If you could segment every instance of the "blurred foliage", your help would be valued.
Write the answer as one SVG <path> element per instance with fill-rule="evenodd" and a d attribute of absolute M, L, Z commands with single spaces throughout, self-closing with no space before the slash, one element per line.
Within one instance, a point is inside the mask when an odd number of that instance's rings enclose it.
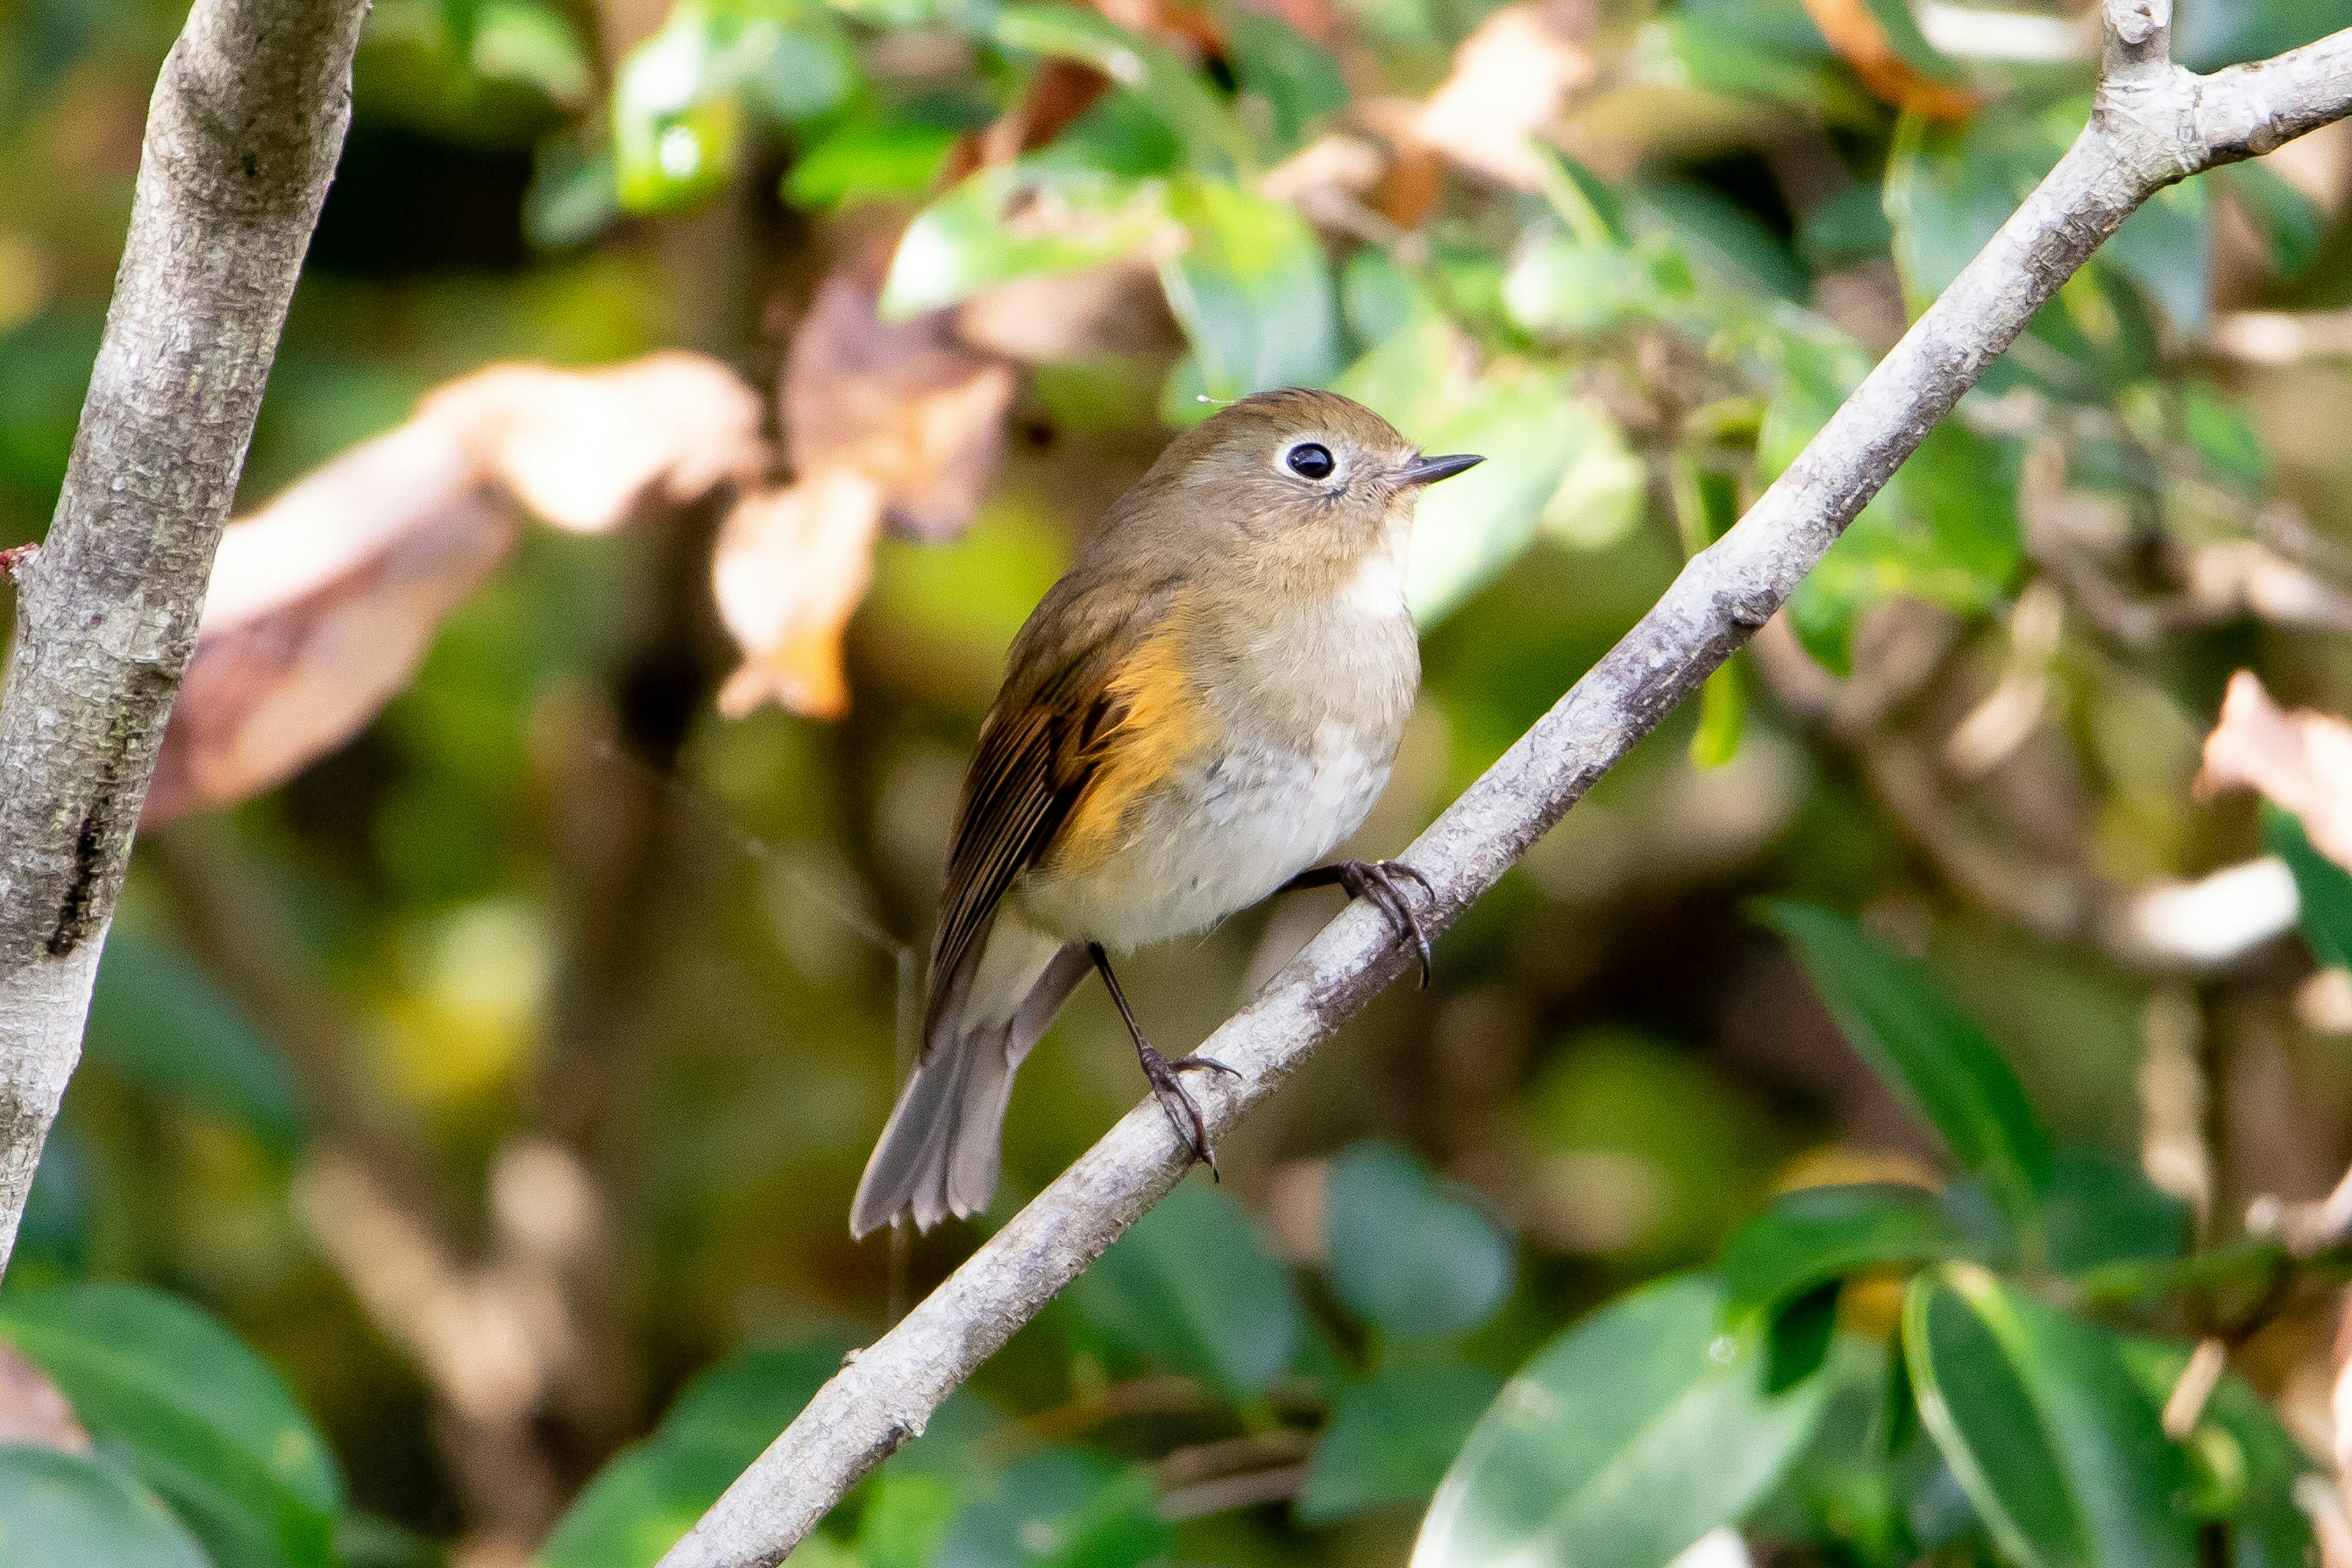
<path fill-rule="evenodd" d="M 1885 0 L 1370 0 L 1075 5 L 960 0 L 378 0 L 361 49 L 354 124 L 277 367 L 246 484 L 257 503 L 492 359 L 593 365 L 674 344 L 708 352 L 766 391 L 824 279 L 867 268 L 882 322 L 924 321 L 1022 370 L 993 482 L 960 537 L 882 540 L 847 648 L 848 716 L 720 718 L 709 505 L 680 506 L 598 538 L 535 531 L 442 627 L 418 676 L 357 739 L 262 799 L 145 835 L 0 1310 L 0 1334 L 61 1392 L 88 1443 L 0 1443 L 0 1559 L 147 1568 L 644 1568 L 840 1364 L 971 1249 L 987 1223 L 856 1248 L 844 1216 L 889 1093 L 962 764 L 1013 634 L 1091 521 L 1210 400 L 1296 381 L 1346 390 L 1427 447 L 1489 458 L 1423 502 L 1409 591 L 1426 631 L 1423 701 L 1361 849 L 1391 854 L 1513 741 L 1771 480 L 2061 154 L 2089 107 L 2078 5 Z M 1665 1563 L 1700 1541 L 1823 1565 L 2302 1563 L 2312 1540 L 2295 1488 L 2326 1457 L 2336 1255 L 2298 1262 L 2240 1223 L 2256 1197 L 2316 1198 L 2352 1160 L 2352 881 L 2289 816 L 2194 792 L 2199 746 L 2231 669 L 2252 667 L 2289 701 L 2352 711 L 2352 374 L 2325 353 L 2245 353 L 2249 322 L 2331 322 L 2352 300 L 2347 141 L 2335 135 L 2166 191 L 2099 252 L 1858 519 L 1773 627 L 1605 781 L 1440 945 L 1434 989 L 1384 998 L 1125 1238 L 843 1506 L 798 1556 L 811 1564 Z M 129 207 L 144 102 L 180 14 L 145 0 L 14 0 L 0 35 L 0 543 L 37 537 L 63 473 Z M 1015 1094 L 998 1217 L 1041 1187 L 1140 1093 L 1128 1044 L 1092 988 L 1071 1005 Z M 1201 1038 L 1328 912 L 1302 901 L 1136 960 L 1129 986 L 1163 1044 Z M 2352 25 L 2340 0 L 2180 0 L 2177 54 L 2207 69 Z M 2134 935 L 2141 900 L 2273 854 L 2305 931 L 2216 894 L 2169 947 Z M 2162 1414 L 2200 1341 L 2226 1343 L 2231 1370 L 2174 1429 Z M 1525 115 L 1495 59 L 1550 94 Z"/>

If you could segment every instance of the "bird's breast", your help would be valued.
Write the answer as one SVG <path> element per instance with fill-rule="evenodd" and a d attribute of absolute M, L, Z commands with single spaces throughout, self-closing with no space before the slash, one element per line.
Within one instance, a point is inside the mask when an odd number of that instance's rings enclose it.
<path fill-rule="evenodd" d="M 1213 607 L 1193 621 L 1184 638 L 1190 689 L 1199 695 L 1183 754 L 1154 758 L 1152 783 L 1128 795 L 1113 830 L 1097 816 L 1084 856 L 1062 856 L 1029 878 L 1020 898 L 1034 918 L 1066 940 L 1097 940 L 1121 950 L 1201 930 L 1265 896 L 1295 873 L 1320 860 L 1360 825 L 1387 782 L 1418 681 L 1417 646 L 1399 584 L 1391 580 L 1384 593 L 1362 591 L 1353 583 L 1296 611 L 1221 619 Z"/>

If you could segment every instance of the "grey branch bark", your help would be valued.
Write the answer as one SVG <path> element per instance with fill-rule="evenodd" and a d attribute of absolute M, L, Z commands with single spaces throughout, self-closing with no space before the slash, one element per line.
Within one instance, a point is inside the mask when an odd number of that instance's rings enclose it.
<path fill-rule="evenodd" d="M 1862 508 L 2065 280 L 2155 190 L 2208 167 L 2257 154 L 2352 111 L 2352 30 L 2265 62 L 2196 78 L 2168 61 L 2168 0 L 2105 0 L 2105 68 L 2089 125 L 2051 174 L 1869 376 L 1738 527 L 1691 562 L 1657 605 L 1416 842 L 1405 858 L 1433 882 L 1438 922 L 1448 922 L 1485 891 L 1614 763 L 1774 614 Z M 922 1427 L 941 1400 L 1184 1175 L 1191 1161 L 1156 1105 L 1144 1100 L 878 1342 L 855 1356 L 662 1563 L 665 1568 L 769 1568 L 785 1556 L 860 1477 Z M 1360 902 L 1349 908 L 1201 1048 L 1241 1072 L 1195 1082 L 1212 1133 L 1222 1136 L 1282 1084 L 1311 1050 L 1403 969 L 1408 959 L 1380 914 Z"/>
<path fill-rule="evenodd" d="M 173 699 L 192 647 L 216 543 L 228 514 L 289 300 L 341 149 L 350 113 L 352 63 L 367 0 L 198 0 L 162 69 L 151 103 L 127 243 L 62 491 L 46 543 L 16 557 L 16 630 L 0 697 L 0 1269 L 5 1269 L 41 1149 L 78 1056 L 93 979 Z"/>

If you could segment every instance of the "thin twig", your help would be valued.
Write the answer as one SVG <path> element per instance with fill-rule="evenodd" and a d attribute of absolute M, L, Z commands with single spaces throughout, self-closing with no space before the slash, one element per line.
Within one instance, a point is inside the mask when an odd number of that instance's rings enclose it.
<path fill-rule="evenodd" d="M 2090 124 L 2045 181 L 1864 383 L 1743 521 L 1694 560 L 1643 619 L 1420 838 L 1405 858 L 1433 884 L 1430 919 L 1442 927 L 1484 892 L 1612 766 L 1774 613 L 1864 505 L 2072 273 L 2155 190 L 2212 164 L 2248 157 L 2352 111 L 2352 30 L 2262 64 L 2197 78 L 2168 64 L 2165 0 L 2105 0 L 2109 47 Z M 942 1399 L 1183 1176 L 1191 1161 L 1154 1104 L 1130 1113 L 878 1342 L 853 1359 L 664 1561 L 667 1568 L 772 1568 L 873 1466 L 920 1430 Z M 1197 1090 L 1212 1133 L 1223 1137 L 1295 1071 L 1311 1050 L 1402 971 L 1408 957 L 1376 910 L 1352 904 L 1201 1049 L 1240 1070 Z"/>

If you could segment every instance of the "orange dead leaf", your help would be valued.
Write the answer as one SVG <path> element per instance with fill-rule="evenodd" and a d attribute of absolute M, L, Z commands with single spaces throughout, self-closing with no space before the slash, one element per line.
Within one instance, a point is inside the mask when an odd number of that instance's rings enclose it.
<path fill-rule="evenodd" d="M 1594 7 L 1584 0 L 1548 0 L 1509 5 L 1493 14 L 1456 50 L 1452 75 L 1423 106 L 1412 127 L 1415 137 L 1463 167 L 1521 190 L 1538 190 L 1545 172 L 1532 139 L 1557 118 L 1570 96 L 1595 81 L 1598 68 L 1586 43 L 1594 22 Z"/>
<path fill-rule="evenodd" d="M 770 700 L 803 715 L 830 718 L 846 710 L 848 694 L 840 649 L 842 633 L 870 583 L 873 548 L 882 520 L 884 491 L 874 480 L 850 468 L 824 469 L 794 486 L 744 496 L 726 521 L 713 558 L 713 585 L 723 622 L 745 652 L 745 664 L 728 679 L 717 700 L 722 714 L 740 719 Z"/>
<path fill-rule="evenodd" d="M 1016 384 L 1011 366 L 961 342 L 954 331 L 952 312 L 939 312 L 904 323 L 884 324 L 875 312 L 878 293 L 870 268 L 861 263 L 838 268 L 827 278 L 788 350 L 780 394 L 790 456 L 795 470 L 805 477 L 838 468 L 857 471 L 878 487 L 882 510 L 895 524 L 934 538 L 958 532 L 970 521 L 996 461 Z"/>
<path fill-rule="evenodd" d="M 1868 90 L 1882 100 L 1936 121 L 1964 120 L 1980 105 L 1977 96 L 1963 88 L 1930 79 L 1904 59 L 1865 0 L 1804 0 L 1804 7 L 1832 48 L 1845 60 Z"/>
<path fill-rule="evenodd" d="M 2312 710 L 2288 711 L 2277 705 L 2252 672 L 2242 670 L 2231 679 L 2218 724 L 2206 742 L 2197 788 L 2201 795 L 2234 788 L 2252 788 L 2300 819 L 2314 846 L 2336 862 L 2352 869 L 2352 722 Z"/>

